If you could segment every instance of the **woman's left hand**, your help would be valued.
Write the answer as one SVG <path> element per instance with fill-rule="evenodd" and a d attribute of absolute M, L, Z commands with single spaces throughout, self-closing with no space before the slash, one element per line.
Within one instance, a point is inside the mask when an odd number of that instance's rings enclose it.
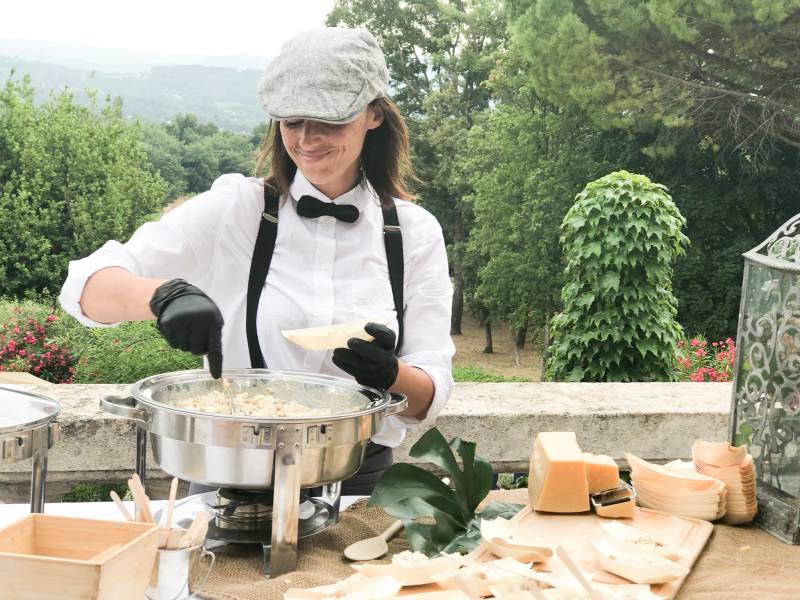
<path fill-rule="evenodd" d="M 334 348 L 332 360 L 334 364 L 354 377 L 359 384 L 366 386 L 386 390 L 394 384 L 398 375 L 399 364 L 395 352 L 396 337 L 394 332 L 386 326 L 370 322 L 365 327 L 365 331 L 374 337 L 373 341 L 368 341 L 355 338 L 348 339 L 348 348 Z"/>

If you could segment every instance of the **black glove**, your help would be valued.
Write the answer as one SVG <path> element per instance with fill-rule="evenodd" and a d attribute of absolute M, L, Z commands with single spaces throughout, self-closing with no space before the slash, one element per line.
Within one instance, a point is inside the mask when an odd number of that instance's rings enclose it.
<path fill-rule="evenodd" d="M 174 279 L 164 283 L 156 289 L 150 301 L 150 307 L 157 320 L 157 326 L 170 346 L 199 355 L 207 354 L 210 373 L 215 379 L 221 377 L 222 367 L 222 355 L 221 332 L 224 321 L 218 307 L 203 291 L 181 279 Z"/>
<path fill-rule="evenodd" d="M 398 373 L 399 365 L 395 353 L 395 345 L 396 337 L 394 332 L 385 326 L 371 322 L 366 324 L 365 331 L 374 337 L 374 341 L 367 341 L 356 338 L 348 339 L 348 348 L 338 348 L 334 349 L 332 360 L 334 364 L 354 377 L 359 384 L 366 386 L 386 390 L 395 383 Z"/>

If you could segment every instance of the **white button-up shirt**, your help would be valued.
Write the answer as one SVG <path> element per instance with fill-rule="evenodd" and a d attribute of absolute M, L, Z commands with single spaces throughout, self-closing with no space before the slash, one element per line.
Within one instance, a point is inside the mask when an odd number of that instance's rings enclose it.
<path fill-rule="evenodd" d="M 332 363 L 332 351 L 308 351 L 285 340 L 280 330 L 322 326 L 358 319 L 384 320 L 398 334 L 383 237 L 383 217 L 378 198 L 370 186 L 358 186 L 333 201 L 338 204 L 353 204 L 361 213 L 356 223 L 345 223 L 327 215 L 311 220 L 296 213 L 297 199 L 308 194 L 326 202 L 332 201 L 319 191 L 298 171 L 287 197 L 282 198 L 275 249 L 256 317 L 261 350 L 269 368 L 351 377 Z M 245 329 L 247 283 L 253 250 L 264 204 L 262 180 L 231 173 L 217 178 L 210 190 L 193 198 L 156 220 L 140 227 L 126 244 L 111 240 L 85 259 L 70 262 L 68 276 L 60 295 L 61 306 L 86 326 L 104 326 L 83 314 L 79 302 L 88 277 L 101 269 L 117 265 L 139 276 L 154 278 L 182 278 L 203 290 L 218 305 L 225 322 L 222 333 L 223 368 L 249 368 L 250 362 Z M 436 392 L 425 420 L 391 416 L 372 440 L 394 448 L 402 441 L 406 427 L 431 425 L 453 392 L 451 362 L 455 349 L 449 334 L 452 290 L 441 227 L 430 213 L 411 202 L 396 200 L 404 253 L 404 337 L 399 359 L 424 371 L 432 378 Z"/>

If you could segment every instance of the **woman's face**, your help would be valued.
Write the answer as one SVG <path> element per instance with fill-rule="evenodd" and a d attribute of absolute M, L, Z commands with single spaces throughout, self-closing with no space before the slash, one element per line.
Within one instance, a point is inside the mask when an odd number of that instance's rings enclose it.
<path fill-rule="evenodd" d="M 371 129 L 377 128 L 383 121 L 383 115 L 368 106 L 354 121 L 341 125 L 332 125 L 306 119 L 280 121 L 280 130 L 284 146 L 291 158 L 306 178 L 318 189 L 331 199 L 338 197 L 354 187 L 359 177 L 359 159 L 367 132 Z"/>

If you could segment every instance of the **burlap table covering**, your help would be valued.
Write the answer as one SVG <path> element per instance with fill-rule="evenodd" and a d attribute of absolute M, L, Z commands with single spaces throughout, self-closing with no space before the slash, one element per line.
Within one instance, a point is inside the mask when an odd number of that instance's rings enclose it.
<path fill-rule="evenodd" d="M 300 541 L 298 553 L 298 571 L 271 580 L 265 579 L 262 572 L 261 551 L 252 546 L 228 547 L 217 551 L 217 564 L 200 596 L 209 600 L 282 600 L 283 591 L 291 587 L 310 587 L 334 582 L 350 575 L 353 571 L 341 552 L 350 543 L 381 533 L 393 520 L 379 508 L 368 508 L 365 501 L 359 501 L 343 514 L 339 524 L 315 536 Z M 755 527 L 733 527 L 716 524 L 712 537 L 677 596 L 678 600 L 800 600 L 800 547 L 787 545 Z M 525 503 L 527 490 L 493 491 L 486 500 Z M 390 555 L 409 548 L 401 532 L 389 543 Z M 199 568 L 193 577 L 198 578 L 205 570 Z"/>

